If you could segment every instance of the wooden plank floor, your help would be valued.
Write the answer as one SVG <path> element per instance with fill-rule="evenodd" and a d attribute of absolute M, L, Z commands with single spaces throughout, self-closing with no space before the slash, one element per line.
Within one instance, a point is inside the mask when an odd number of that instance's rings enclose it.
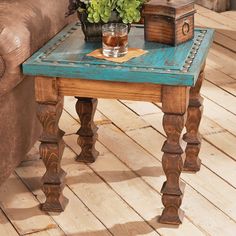
<path fill-rule="evenodd" d="M 178 227 L 157 224 L 157 216 L 161 213 L 162 207 L 160 190 L 165 177 L 162 170 L 161 163 L 162 154 L 160 150 L 165 137 L 162 127 L 162 113 L 158 104 L 139 102 L 100 99 L 96 116 L 96 122 L 99 127 L 99 138 L 96 146 L 100 153 L 98 160 L 94 164 L 88 165 L 75 162 L 74 159 L 80 151 L 75 134 L 79 127 L 79 122 L 74 108 L 75 98 L 65 97 L 65 108 L 60 123 L 61 128 L 66 131 L 65 141 L 67 145 L 63 158 L 63 167 L 67 173 L 67 184 L 64 190 L 65 195 L 70 200 L 65 212 L 59 214 L 51 213 L 47 214 L 39 210 L 39 203 L 44 201 L 45 197 L 40 189 L 40 179 L 45 170 L 38 154 L 38 142 L 29 154 L 28 158 L 0 188 L 0 236 L 30 235 L 35 236 L 98 236 L 115 235 L 119 236 L 140 235 L 148 235 L 187 236 L 191 235 L 236 236 L 236 88 L 236 13 L 224 14 L 214 13 L 197 5 L 196 24 L 216 28 L 215 40 L 207 60 L 206 77 L 202 90 L 202 94 L 205 98 L 204 105 L 205 109 L 201 129 L 203 140 L 200 156 L 202 163 L 201 171 L 196 174 L 184 173 L 180 176 L 186 184 L 182 207 L 185 211 L 186 216 L 182 225 Z"/>

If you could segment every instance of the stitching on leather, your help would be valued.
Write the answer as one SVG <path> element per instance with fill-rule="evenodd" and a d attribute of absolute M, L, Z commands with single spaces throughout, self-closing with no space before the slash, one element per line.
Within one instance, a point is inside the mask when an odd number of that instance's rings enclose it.
<path fill-rule="evenodd" d="M 3 59 L 1 55 L 0 58 L 0 78 L 3 77 L 5 70 L 5 64 Z"/>

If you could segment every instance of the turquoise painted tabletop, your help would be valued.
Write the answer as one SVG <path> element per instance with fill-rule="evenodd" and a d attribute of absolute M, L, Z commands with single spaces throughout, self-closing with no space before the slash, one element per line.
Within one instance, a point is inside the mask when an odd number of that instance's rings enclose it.
<path fill-rule="evenodd" d="M 72 23 L 65 28 L 38 51 L 29 58 L 23 65 L 23 73 L 27 75 L 55 77 L 85 79 L 111 81 L 148 83 L 175 85 L 193 86 L 197 79 L 210 47 L 213 40 L 214 31 L 211 29 L 202 29 L 196 28 L 194 39 L 176 47 L 152 42 L 148 42 L 144 40 L 144 30 L 143 26 L 133 26 L 129 34 L 129 48 L 140 48 L 148 51 L 147 53 L 139 57 L 134 58 L 124 63 L 117 63 L 95 58 L 86 55 L 96 49 L 101 48 L 101 43 L 89 43 L 84 41 L 84 37 L 79 23 Z"/>

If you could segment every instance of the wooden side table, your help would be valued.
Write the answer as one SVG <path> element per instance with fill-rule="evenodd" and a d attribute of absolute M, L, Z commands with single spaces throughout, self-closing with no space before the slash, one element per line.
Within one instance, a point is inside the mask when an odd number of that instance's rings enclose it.
<path fill-rule="evenodd" d="M 195 39 L 176 47 L 147 42 L 143 38 L 143 28 L 132 28 L 129 38 L 130 47 L 142 48 L 150 52 L 123 64 L 100 60 L 85 55 L 101 45 L 94 43 L 85 43 L 78 22 L 68 26 L 28 60 L 23 64 L 24 74 L 36 76 L 35 86 L 36 98 L 38 105 L 38 116 L 43 128 L 43 132 L 40 138 L 40 154 L 46 167 L 46 172 L 43 178 L 43 190 L 46 196 L 46 201 L 41 208 L 46 211 L 64 211 L 67 200 L 62 193 L 66 173 L 62 169 L 60 164 L 64 148 L 63 137 L 64 132 L 58 128 L 58 123 L 63 107 L 63 96 L 77 96 L 76 110 L 81 121 L 81 126 L 77 133 L 79 135 L 78 142 L 82 150 L 76 160 L 87 162 L 94 162 L 98 155 L 95 146 L 97 135 L 97 128 L 93 121 L 98 98 L 124 99 L 157 102 L 162 102 L 163 124 L 167 137 L 162 147 L 163 155 L 163 168 L 167 178 L 161 190 L 164 209 L 159 219 L 160 223 L 181 224 L 183 217 L 183 212 L 180 208 L 184 190 L 184 185 L 180 180 L 180 174 L 183 169 L 195 172 L 199 170 L 201 162 L 198 156 L 200 150 L 201 138 L 198 129 L 202 115 L 202 99 L 200 91 L 204 75 L 204 66 L 206 57 L 213 38 L 213 31 L 209 29 L 195 29 Z M 181 146 L 181 132 L 186 125 L 186 132 L 182 139 L 187 142 L 185 154 Z"/>

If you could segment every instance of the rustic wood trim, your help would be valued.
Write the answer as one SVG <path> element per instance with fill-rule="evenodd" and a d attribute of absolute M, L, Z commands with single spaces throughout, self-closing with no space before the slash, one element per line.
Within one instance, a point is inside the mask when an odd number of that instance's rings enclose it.
<path fill-rule="evenodd" d="M 60 95 L 71 96 L 88 97 L 86 96 L 97 98 L 119 99 L 134 100 L 138 101 L 161 102 L 161 85 L 145 83 L 137 83 L 117 82 L 103 81 L 80 79 L 76 79 L 58 78 L 58 89 Z"/>
<path fill-rule="evenodd" d="M 97 150 L 95 149 L 95 145 L 97 138 L 97 129 L 98 129 L 95 123 L 94 122 L 94 117 L 98 101 L 94 98 L 83 98 L 77 97 L 76 109 L 77 113 L 79 116 L 81 124 L 81 126 L 77 133 L 79 135 L 78 140 L 78 144 L 80 145 L 81 149 L 81 153 L 77 156 L 76 160 L 79 161 L 83 162 L 90 163 L 94 162 L 99 154 Z"/>
<path fill-rule="evenodd" d="M 189 89 L 185 87 L 180 87 L 163 86 L 162 91 L 162 109 L 164 113 L 163 121 L 163 125 L 165 132 L 167 136 L 166 140 L 163 145 L 162 150 L 164 153 L 162 159 L 162 165 L 167 179 L 164 183 L 161 190 L 162 194 L 162 201 L 165 208 L 164 209 L 159 219 L 160 224 L 161 223 L 173 224 L 177 225 L 181 224 L 183 219 L 184 214 L 180 207 L 184 190 L 184 184 L 180 180 L 180 175 L 183 169 L 184 156 L 182 156 L 183 150 L 181 147 L 181 134 L 186 122 L 188 101 L 189 101 Z"/>
<path fill-rule="evenodd" d="M 190 97 L 188 111 L 188 115 L 186 125 L 186 134 L 184 134 L 183 139 L 187 142 L 186 151 L 185 149 L 186 157 L 184 164 L 184 170 L 188 171 L 192 171 L 195 172 L 200 170 L 201 162 L 201 161 L 198 156 L 201 146 L 201 140 L 202 138 L 199 132 L 199 127 L 201 120 L 203 112 L 203 98 L 200 94 L 200 90 L 204 79 L 204 70 L 205 64 L 202 69 L 198 79 L 196 85 L 190 89 Z"/>
<path fill-rule="evenodd" d="M 35 93 L 36 101 L 40 103 L 45 103 L 43 102 L 52 103 L 56 103 L 58 99 L 58 90 L 56 78 L 50 77 L 42 77 L 40 76 L 35 78 Z"/>
<path fill-rule="evenodd" d="M 162 106 L 162 111 L 165 113 L 184 114 L 186 111 L 188 106 L 189 94 L 189 87 L 177 86 L 162 86 L 162 99 L 161 99 L 163 103 Z"/>
<path fill-rule="evenodd" d="M 45 211 L 49 211 L 58 212 L 64 211 L 65 207 L 68 203 L 68 199 L 64 197 L 62 193 L 64 186 L 64 181 L 66 173 L 62 170 L 61 165 L 61 160 L 65 146 L 62 138 L 65 133 L 59 128 L 58 124 L 63 108 L 63 97 L 58 96 L 57 84 L 55 78 L 45 77 L 36 77 L 35 90 L 36 95 L 36 99 L 38 103 L 37 110 L 37 116 L 43 127 L 43 132 L 39 139 L 41 142 L 39 150 L 40 155 L 44 163 L 46 168 L 46 172 L 42 179 L 43 184 L 42 189 L 46 196 L 46 201 L 41 205 L 41 209 Z"/>

